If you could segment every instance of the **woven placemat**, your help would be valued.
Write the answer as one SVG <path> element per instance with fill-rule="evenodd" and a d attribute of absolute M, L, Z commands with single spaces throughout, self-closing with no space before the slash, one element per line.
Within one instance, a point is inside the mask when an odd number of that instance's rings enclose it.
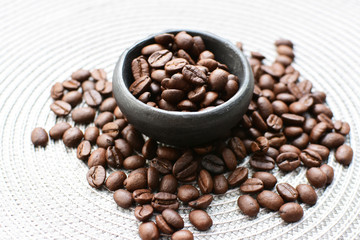
<path fill-rule="evenodd" d="M 33 0 L 24 1 L 2 0 L 0 10 L 0 153 L 0 239 L 138 239 L 138 222 L 133 215 L 133 209 L 125 210 L 117 207 L 110 192 L 91 189 L 86 180 L 87 165 L 76 158 L 75 150 L 65 148 L 62 142 L 50 141 L 46 148 L 34 148 L 30 140 L 30 133 L 34 127 L 41 126 L 48 130 L 56 123 L 56 116 L 48 109 L 52 101 L 49 94 L 51 85 L 57 81 L 63 81 L 76 69 L 104 68 L 111 78 L 114 65 L 122 51 L 136 41 L 152 33 L 171 28 L 181 28 L 206 30 L 233 41 L 243 41 L 246 54 L 250 51 L 259 51 L 265 54 L 269 62 L 275 58 L 274 41 L 280 37 L 294 40 L 296 56 L 295 68 L 299 70 L 304 78 L 312 81 L 315 89 L 325 91 L 327 95 L 327 101 L 334 113 L 334 118 L 346 121 L 351 125 L 351 132 L 347 140 L 354 150 L 354 160 L 350 167 L 345 167 L 337 163 L 331 153 L 328 163 L 335 169 L 335 180 L 328 188 L 317 190 L 319 201 L 313 208 L 303 205 L 305 213 L 301 221 L 291 224 L 285 224 L 277 213 L 261 209 L 257 218 L 249 218 L 240 213 L 236 204 L 239 193 L 239 189 L 234 189 L 223 195 L 217 195 L 208 210 L 215 224 L 208 232 L 197 232 L 189 222 L 187 216 L 189 208 L 182 206 L 179 213 L 185 218 L 185 228 L 191 230 L 197 239 L 354 239 L 360 237 L 360 160 L 359 134 L 360 50 L 359 44 L 360 28 L 360 5 L 359 1 L 323 0 L 288 1 L 284 0 L 223 1 L 193 0 L 172 1 L 164 0 L 149 1 L 141 0 L 124 1 L 94 0 L 63 0 L 59 1 Z M 304 168 L 288 174 L 273 171 L 280 182 L 288 182 L 293 185 L 307 182 Z"/>

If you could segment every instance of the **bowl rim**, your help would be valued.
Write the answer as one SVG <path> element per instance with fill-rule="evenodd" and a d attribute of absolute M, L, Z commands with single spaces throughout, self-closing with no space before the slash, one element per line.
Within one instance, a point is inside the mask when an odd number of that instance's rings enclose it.
<path fill-rule="evenodd" d="M 243 52 L 238 49 L 235 44 L 226 39 L 207 31 L 198 30 L 194 29 L 168 29 L 152 34 L 136 42 L 129 47 L 125 49 L 123 53 L 120 56 L 116 65 L 113 76 L 113 82 L 116 81 L 119 85 L 119 89 L 126 89 L 126 91 L 121 93 L 130 101 L 135 104 L 140 108 L 145 111 L 154 111 L 161 115 L 165 115 L 175 117 L 189 118 L 194 117 L 209 117 L 218 114 L 222 114 L 228 110 L 233 105 L 249 90 L 249 86 L 254 85 L 250 82 L 254 82 L 253 75 L 249 63 L 246 58 Z M 131 94 L 126 85 L 123 76 L 125 71 L 124 66 L 125 59 L 129 52 L 141 44 L 150 40 L 156 36 L 160 34 L 169 33 L 177 33 L 182 31 L 189 32 L 192 36 L 197 33 L 201 35 L 205 35 L 232 49 L 239 57 L 243 66 L 244 79 L 241 86 L 236 93 L 236 94 L 222 104 L 210 109 L 205 110 L 201 111 L 187 112 L 179 111 L 171 111 L 153 107 L 146 104 L 137 99 L 136 97 Z"/>

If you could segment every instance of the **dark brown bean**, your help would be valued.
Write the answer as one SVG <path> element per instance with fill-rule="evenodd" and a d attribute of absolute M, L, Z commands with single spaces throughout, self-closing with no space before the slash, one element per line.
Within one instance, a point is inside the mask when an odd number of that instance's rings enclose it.
<path fill-rule="evenodd" d="M 259 152 L 266 153 L 268 151 L 269 147 L 269 143 L 268 139 L 262 136 L 261 136 L 257 138 L 256 139 L 253 143 L 252 141 L 251 148 L 252 152 Z"/>
<path fill-rule="evenodd" d="M 325 106 L 327 105 L 321 104 L 315 104 L 312 109 L 313 114 L 315 115 L 319 115 L 320 113 L 324 113 L 326 115 L 330 118 L 334 117 L 333 116 L 333 114 L 329 107 Z"/>
<path fill-rule="evenodd" d="M 148 61 L 151 67 L 156 68 L 164 67 L 167 62 L 171 60 L 173 56 L 172 52 L 169 51 L 165 49 L 163 50 L 155 51 L 149 56 Z"/>
<path fill-rule="evenodd" d="M 103 166 L 97 165 L 99 166 L 94 166 L 90 168 L 86 176 L 88 182 L 90 186 L 91 186 L 94 188 L 100 188 L 103 184 L 106 178 L 106 172 Z"/>
<path fill-rule="evenodd" d="M 65 116 L 69 114 L 71 110 L 72 109 L 70 104 L 64 101 L 58 100 L 56 101 L 50 105 L 50 109 L 56 114 L 54 115 L 61 116 Z"/>
<path fill-rule="evenodd" d="M 82 99 L 82 94 L 80 92 L 76 91 L 71 91 L 67 93 L 62 97 L 62 101 L 64 101 L 68 103 L 73 107 L 74 107 L 80 103 L 81 103 Z"/>
<path fill-rule="evenodd" d="M 213 188 L 213 192 L 216 194 L 223 194 L 227 192 L 228 188 L 228 184 L 227 180 L 224 175 L 218 175 L 213 178 L 214 187 Z"/>
<path fill-rule="evenodd" d="M 306 173 L 306 177 L 311 185 L 315 187 L 316 188 L 320 188 L 325 186 L 327 181 L 327 175 L 319 168 L 313 167 L 309 169 L 308 169 Z"/>
<path fill-rule="evenodd" d="M 164 175 L 171 173 L 172 169 L 173 166 L 171 161 L 164 159 L 159 158 L 155 158 L 150 162 L 150 166 L 155 168 L 158 172 Z"/>
<path fill-rule="evenodd" d="M 281 115 L 283 122 L 288 125 L 302 126 L 305 120 L 306 119 L 302 116 L 294 114 L 289 113 L 285 113 Z"/>
<path fill-rule="evenodd" d="M 353 156 L 353 151 L 351 147 L 347 145 L 344 144 L 339 147 L 338 148 L 335 153 L 335 157 L 336 161 L 337 161 L 342 164 L 348 166 L 352 162 Z"/>
<path fill-rule="evenodd" d="M 133 202 L 132 194 L 128 191 L 123 189 L 119 189 L 114 192 L 113 197 L 117 205 L 121 207 L 126 209 L 131 207 Z"/>
<path fill-rule="evenodd" d="M 175 42 L 178 47 L 178 48 L 186 50 L 190 50 L 192 48 L 194 41 L 192 36 L 183 31 L 178 33 L 175 36 Z"/>
<path fill-rule="evenodd" d="M 182 58 L 174 58 L 166 63 L 164 68 L 167 74 L 171 75 L 177 73 L 177 72 L 181 72 L 183 67 L 188 64 L 188 61 L 186 59 Z"/>
<path fill-rule="evenodd" d="M 146 222 L 142 223 L 139 227 L 139 235 L 142 240 L 155 240 L 159 239 L 159 231 L 155 223 L 151 221 L 150 222 Z"/>
<path fill-rule="evenodd" d="M 322 157 L 317 152 L 310 149 L 304 149 L 299 156 L 301 160 L 305 166 L 310 168 L 311 167 L 320 167 L 320 166 L 322 162 Z"/>
<path fill-rule="evenodd" d="M 288 107 L 284 102 L 279 100 L 276 100 L 272 102 L 273 111 L 276 115 L 280 116 L 285 113 L 288 113 L 289 111 Z"/>
<path fill-rule="evenodd" d="M 209 172 L 204 169 L 202 169 L 199 173 L 198 180 L 198 184 L 200 189 L 202 193 L 202 194 L 206 194 L 212 192 L 213 188 L 213 181 L 211 176 Z"/>
<path fill-rule="evenodd" d="M 96 107 L 100 105 L 102 101 L 102 98 L 99 92 L 95 90 L 90 90 L 85 92 L 84 91 L 83 97 L 86 103 L 91 107 Z"/>
<path fill-rule="evenodd" d="M 316 119 L 312 118 L 306 118 L 305 123 L 304 121 L 303 128 L 304 132 L 307 132 L 305 133 L 310 134 L 312 130 L 317 124 L 317 123 Z M 311 141 L 311 138 L 310 139 Z"/>
<path fill-rule="evenodd" d="M 93 69 L 95 70 L 91 71 L 91 77 L 96 81 L 106 80 L 107 78 L 107 77 L 106 73 L 104 69 Z"/>
<path fill-rule="evenodd" d="M 338 120 L 334 122 L 334 127 L 335 131 L 343 135 L 345 135 L 349 134 L 350 130 L 350 126 L 347 122 L 343 122 Z"/>
<path fill-rule="evenodd" d="M 293 138 L 297 137 L 303 133 L 303 128 L 302 128 L 298 126 L 288 126 L 283 129 L 284 135 L 289 138 Z"/>
<path fill-rule="evenodd" d="M 224 172 L 226 168 L 225 165 L 224 161 L 220 158 L 213 154 L 208 154 L 204 156 L 203 155 L 201 162 L 202 167 L 208 171 L 214 174 L 219 174 Z M 235 166 L 236 168 L 236 165 Z"/>
<path fill-rule="evenodd" d="M 84 139 L 87 140 L 93 144 L 95 144 L 97 139 L 99 135 L 99 129 L 96 127 L 92 126 L 87 128 L 86 128 L 84 136 Z"/>
<path fill-rule="evenodd" d="M 230 139 L 228 145 L 229 143 L 229 146 L 235 154 L 238 159 L 240 160 L 244 159 L 246 155 L 247 155 L 245 146 L 241 140 L 241 139 L 237 137 L 234 137 Z"/>
<path fill-rule="evenodd" d="M 94 166 L 100 165 L 104 167 L 106 166 L 106 150 L 103 148 L 99 148 L 95 150 L 91 153 L 91 154 L 88 160 L 88 167 L 90 168 Z"/>
<path fill-rule="evenodd" d="M 284 203 L 283 199 L 277 194 L 268 190 L 264 190 L 257 196 L 257 200 L 260 205 L 261 206 L 273 211 L 278 211 L 280 208 Z"/>
<path fill-rule="evenodd" d="M 135 81 L 143 77 L 151 75 L 149 73 L 149 65 L 145 58 L 143 56 L 139 56 L 139 57 L 134 59 L 132 62 L 131 67 L 133 76 L 135 80 Z M 151 45 L 147 46 L 144 48 L 149 48 L 150 46 Z"/>
<path fill-rule="evenodd" d="M 223 90 L 228 80 L 228 76 L 229 74 L 228 72 L 223 70 L 224 69 L 215 69 L 210 75 L 208 81 L 209 86 L 210 84 L 210 89 L 214 91 L 218 91 L 219 92 Z M 204 61 L 215 61 L 213 60 L 201 60 Z"/>
<path fill-rule="evenodd" d="M 283 122 L 281 118 L 274 114 L 270 114 L 267 119 L 266 122 L 268 127 L 273 130 L 275 131 L 279 131 L 281 130 L 283 126 Z"/>
<path fill-rule="evenodd" d="M 113 112 L 117 106 L 117 104 L 115 98 L 111 97 L 107 98 L 101 103 L 101 104 L 99 108 L 99 109 L 101 112 L 110 111 L 108 112 Z"/>
<path fill-rule="evenodd" d="M 167 174 L 161 179 L 159 187 L 159 191 L 162 192 L 166 192 L 170 193 L 175 194 L 177 189 L 178 183 L 175 177 L 171 174 Z"/>
<path fill-rule="evenodd" d="M 91 143 L 89 141 L 85 140 L 83 141 L 78 145 L 77 150 L 77 158 L 82 160 L 86 160 L 90 155 L 91 151 Z"/>
<path fill-rule="evenodd" d="M 200 194 L 198 190 L 198 189 L 191 185 L 182 185 L 176 190 L 178 191 L 177 195 L 179 199 L 185 203 L 187 203 L 193 200 L 198 199 Z"/>
<path fill-rule="evenodd" d="M 332 132 L 327 134 L 321 139 L 320 143 L 330 149 L 332 148 L 336 148 L 342 145 L 345 141 L 345 137 L 341 134 Z"/>
<path fill-rule="evenodd" d="M 122 166 L 123 162 L 123 157 L 121 153 L 117 148 L 113 146 L 109 146 L 106 151 L 106 155 L 105 153 L 107 164 L 111 167 L 115 168 L 119 168 Z"/>
<path fill-rule="evenodd" d="M 322 145 L 316 144 L 310 144 L 307 146 L 307 150 L 308 149 L 312 150 L 316 152 L 321 156 L 322 160 L 323 161 L 327 160 L 329 155 L 330 151 L 328 148 Z"/>
<path fill-rule="evenodd" d="M 134 156 L 130 156 L 124 159 L 123 163 L 123 167 L 126 169 L 130 169 L 133 170 L 144 166 L 146 161 L 145 158 L 139 155 L 132 155 Z"/>
<path fill-rule="evenodd" d="M 234 171 L 230 173 L 227 180 L 230 187 L 233 187 L 238 186 L 244 182 L 248 177 L 248 169 L 244 167 L 239 167 L 234 170 Z"/>
<path fill-rule="evenodd" d="M 44 128 L 40 128 L 42 127 L 38 127 L 34 129 L 31 134 L 31 140 L 34 146 L 41 146 L 45 147 L 47 145 L 48 141 L 48 135 Z"/>
<path fill-rule="evenodd" d="M 309 142 L 309 138 L 308 134 L 304 133 L 303 133 L 298 137 L 296 138 L 291 142 L 292 144 L 300 149 L 303 149 L 307 147 L 305 146 L 307 146 Z"/>
<path fill-rule="evenodd" d="M 88 80 L 91 75 L 90 71 L 82 69 L 80 69 L 72 73 L 71 78 L 77 80 L 81 82 L 87 80 Z"/>
<path fill-rule="evenodd" d="M 263 184 L 263 183 L 260 179 L 256 178 L 249 178 L 240 186 L 240 190 L 244 193 L 256 193 L 262 191 L 264 187 Z"/>
<path fill-rule="evenodd" d="M 301 184 L 297 186 L 296 189 L 298 192 L 299 196 L 299 200 L 304 203 L 311 205 L 315 205 L 317 201 L 317 195 L 314 189 L 310 185 L 306 184 Z"/>
<path fill-rule="evenodd" d="M 127 190 L 131 192 L 137 189 L 145 189 L 147 184 L 146 173 L 140 171 L 138 172 L 133 171 L 124 182 L 124 186 Z"/>
<path fill-rule="evenodd" d="M 250 166 L 257 170 L 272 170 L 275 166 L 275 160 L 270 157 L 262 153 L 255 153 L 250 159 Z"/>
<path fill-rule="evenodd" d="M 187 230 L 183 229 L 185 230 L 180 230 L 176 232 L 171 236 L 171 240 L 193 240 L 194 238 L 193 233 L 188 230 Z"/>
<path fill-rule="evenodd" d="M 124 158 L 125 158 L 131 155 L 133 151 L 132 147 L 129 144 L 126 140 L 122 139 L 116 139 L 115 142 L 115 147 L 120 150 L 120 151 Z"/>
<path fill-rule="evenodd" d="M 201 71 L 198 67 L 191 65 L 185 65 L 187 66 L 183 67 L 182 72 L 183 75 L 185 80 L 195 85 L 201 85 L 205 83 L 207 78 L 206 77 L 205 73 Z"/>
<path fill-rule="evenodd" d="M 276 160 L 278 166 L 280 170 L 288 172 L 291 171 L 295 170 L 298 166 L 299 167 L 301 162 L 297 153 L 293 152 L 284 152 L 279 155 Z"/>
<path fill-rule="evenodd" d="M 82 132 L 79 128 L 75 127 L 72 127 L 68 129 L 64 132 L 62 139 L 65 145 L 65 146 L 70 147 L 77 147 L 77 146 L 81 141 L 83 137 L 83 133 Z"/>
<path fill-rule="evenodd" d="M 205 211 L 201 210 L 194 210 L 190 212 L 189 217 L 190 222 L 199 230 L 201 231 L 205 231 L 209 229 L 212 225 L 213 223 L 211 218 Z"/>
<path fill-rule="evenodd" d="M 281 207 L 279 210 L 280 217 L 286 222 L 290 223 L 299 221 L 303 216 L 303 212 L 304 214 L 302 207 L 297 203 L 290 202 L 292 203 L 287 203 L 282 206 Z"/>
<path fill-rule="evenodd" d="M 276 177 L 272 174 L 267 172 L 255 172 L 252 177 L 260 179 L 263 183 L 264 189 L 271 189 L 276 185 L 277 181 Z"/>
<path fill-rule="evenodd" d="M 284 201 L 289 202 L 296 201 L 296 200 L 298 197 L 298 193 L 296 189 L 289 184 L 287 183 L 281 183 L 276 186 L 277 191 L 279 194 L 284 200 Z"/>
<path fill-rule="evenodd" d="M 188 203 L 189 206 L 196 209 L 206 209 L 211 203 L 213 199 L 213 196 L 209 194 L 206 194 L 201 196 L 196 200 L 192 201 Z"/>
<path fill-rule="evenodd" d="M 64 89 L 63 85 L 59 82 L 56 82 L 51 88 L 51 96 L 54 100 L 58 100 L 62 98 L 64 90 Z"/>
<path fill-rule="evenodd" d="M 152 201 L 153 195 L 149 189 L 137 189 L 132 193 L 132 197 L 136 203 L 141 204 L 139 205 L 144 205 L 150 203 Z"/>
<path fill-rule="evenodd" d="M 107 148 L 114 145 L 114 139 L 110 136 L 106 134 L 102 134 L 97 138 L 96 143 L 99 147 L 107 149 L 105 148 Z"/>
<path fill-rule="evenodd" d="M 280 152 L 281 153 L 290 152 L 297 153 L 295 154 L 300 155 L 301 151 L 300 149 L 294 146 L 289 144 L 284 144 L 286 145 L 282 145 L 279 150 Z"/>
<path fill-rule="evenodd" d="M 80 123 L 85 124 L 90 123 L 94 120 L 96 112 L 93 108 L 89 107 L 80 107 L 82 108 L 77 108 L 72 111 L 71 116 L 72 120 L 76 123 Z"/>
<path fill-rule="evenodd" d="M 149 167 L 147 173 L 147 177 L 148 185 L 149 189 L 153 191 L 157 190 L 158 187 L 160 182 L 159 179 L 159 172 L 153 167 Z"/>
<path fill-rule="evenodd" d="M 169 224 L 172 228 L 176 229 L 180 229 L 184 227 L 184 222 L 181 216 L 175 211 L 171 209 L 165 209 L 162 213 L 162 215 L 167 224 Z"/>
<path fill-rule="evenodd" d="M 123 184 L 125 180 L 127 177 L 125 173 L 121 171 L 115 171 L 110 174 L 105 183 L 106 187 L 111 191 L 114 191 L 119 189 L 123 187 Z"/>
<path fill-rule="evenodd" d="M 154 194 L 154 196 L 151 203 L 152 206 L 156 211 L 161 212 L 164 210 L 169 208 L 170 209 L 177 210 L 179 207 L 179 203 L 177 199 L 177 196 L 174 194 L 162 192 L 157 192 L 159 193 Z"/>
<path fill-rule="evenodd" d="M 153 207 L 149 204 L 145 204 L 147 205 L 141 205 L 136 207 L 134 211 L 134 214 L 137 219 L 144 222 L 150 219 L 153 214 Z"/>
<path fill-rule="evenodd" d="M 237 203 L 239 207 L 243 214 L 253 217 L 257 215 L 259 211 L 260 208 L 259 205 L 256 200 L 249 195 L 243 195 L 238 198 Z"/>
<path fill-rule="evenodd" d="M 102 128 L 106 123 L 111 122 L 113 121 L 114 117 L 114 115 L 110 112 L 103 112 L 99 114 L 95 120 L 95 122 L 94 122 L 96 127 Z"/>
<path fill-rule="evenodd" d="M 87 80 L 81 83 L 81 87 L 83 92 L 93 90 L 95 89 L 95 83 L 93 81 Z"/>
<path fill-rule="evenodd" d="M 155 218 L 157 227 L 159 228 L 160 232 L 164 233 L 165 234 L 171 234 L 175 231 L 166 221 L 162 215 L 157 215 Z"/>
<path fill-rule="evenodd" d="M 142 48 L 141 53 L 141 54 L 146 55 L 150 55 L 157 51 L 163 50 L 165 48 L 162 45 L 158 44 L 152 44 L 148 45 Z"/>
<path fill-rule="evenodd" d="M 321 170 L 326 174 L 327 178 L 326 184 L 331 184 L 333 180 L 334 176 L 334 171 L 332 167 L 326 164 L 324 164 L 320 167 L 320 171 Z"/>
<path fill-rule="evenodd" d="M 182 49 L 179 49 L 177 53 L 177 55 L 179 58 L 183 58 L 187 60 L 190 64 L 195 65 L 195 61 L 192 58 L 187 52 Z"/>
<path fill-rule="evenodd" d="M 254 125 L 257 129 L 258 130 L 262 132 L 266 131 L 267 129 L 268 128 L 266 123 L 259 113 L 256 111 L 254 111 L 251 116 L 252 120 L 253 127 Z"/>
<path fill-rule="evenodd" d="M 64 133 L 67 129 L 71 128 L 71 125 L 69 123 L 65 122 L 58 122 L 50 129 L 49 134 L 52 139 L 56 140 L 61 139 Z"/>
<path fill-rule="evenodd" d="M 270 147 L 279 148 L 286 143 L 286 138 L 283 133 L 281 133 L 265 132 L 264 136 L 269 140 L 269 143 Z"/>
<path fill-rule="evenodd" d="M 129 89 L 132 94 L 137 97 L 143 93 L 149 90 L 151 83 L 151 78 L 148 76 L 144 76 L 136 80 L 130 85 Z"/>

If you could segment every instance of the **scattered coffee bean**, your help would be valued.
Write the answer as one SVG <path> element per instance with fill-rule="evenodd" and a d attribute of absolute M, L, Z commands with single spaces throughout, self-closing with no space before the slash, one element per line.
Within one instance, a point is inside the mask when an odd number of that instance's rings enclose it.
<path fill-rule="evenodd" d="M 248 177 L 248 169 L 244 167 L 238 167 L 230 174 L 227 180 L 230 187 L 233 187 L 238 186 L 244 182 Z"/>
<path fill-rule="evenodd" d="M 258 202 L 253 198 L 249 195 L 243 195 L 238 198 L 237 203 L 240 209 L 244 214 L 249 216 L 252 217 L 256 216 L 258 213 L 260 208 Z"/>
<path fill-rule="evenodd" d="M 142 223 L 139 227 L 139 235 L 142 240 L 155 240 L 159 239 L 159 232 L 158 228 L 154 222 L 150 221 L 151 222 L 146 222 Z"/>
<path fill-rule="evenodd" d="M 67 129 L 71 128 L 71 125 L 69 123 L 65 122 L 59 122 L 56 124 L 50 129 L 49 134 L 52 139 L 56 140 L 61 139 L 64 133 Z"/>
<path fill-rule="evenodd" d="M 172 234 L 171 239 L 172 240 L 193 240 L 194 238 L 193 233 L 188 230 L 180 230 Z"/>
<path fill-rule="evenodd" d="M 176 193 L 178 185 L 178 183 L 176 179 L 172 174 L 168 174 L 163 177 L 160 182 L 159 189 L 160 192 L 166 192 L 174 194 Z"/>
<path fill-rule="evenodd" d="M 198 199 L 200 194 L 198 190 L 198 189 L 191 185 L 181 185 L 177 190 L 177 196 L 182 202 L 187 203 L 193 200 Z"/>
<path fill-rule="evenodd" d="M 115 171 L 110 174 L 106 180 L 105 185 L 110 191 L 114 191 L 119 189 L 123 187 L 123 184 L 125 180 L 127 177 L 125 173 L 121 171 Z"/>
<path fill-rule="evenodd" d="M 103 184 L 105 180 L 106 176 L 106 172 L 104 167 L 99 165 L 98 166 L 94 166 L 90 168 L 86 176 L 89 185 L 95 188 L 100 188 Z"/>
<path fill-rule="evenodd" d="M 213 188 L 213 192 L 216 194 L 223 194 L 227 192 L 228 188 L 228 184 L 227 180 L 224 175 L 220 174 L 222 175 L 218 175 L 213 178 L 214 187 Z"/>
<path fill-rule="evenodd" d="M 116 168 L 120 168 L 123 164 L 123 157 L 121 153 L 117 148 L 113 146 L 109 146 L 106 150 L 106 154 L 105 155 L 107 164 L 111 167 Z"/>
<path fill-rule="evenodd" d="M 110 136 L 107 134 L 102 134 L 97 138 L 96 143 L 99 147 L 107 149 L 105 148 L 107 148 L 114 145 L 114 139 Z"/>
<path fill-rule="evenodd" d="M 64 90 L 64 89 L 63 85 L 59 82 L 56 82 L 51 88 L 51 96 L 54 100 L 58 100 L 62 98 Z"/>
<path fill-rule="evenodd" d="M 89 107 L 83 107 L 75 109 L 74 109 L 71 114 L 72 119 L 75 123 L 79 123 L 86 124 L 92 122 L 94 119 L 96 112 L 93 108 Z"/>
<path fill-rule="evenodd" d="M 198 179 L 198 184 L 200 189 L 202 193 L 202 194 L 206 194 L 212 192 L 213 188 L 213 181 L 211 176 L 209 172 L 204 169 L 202 169 L 199 174 Z"/>
<path fill-rule="evenodd" d="M 95 150 L 91 153 L 91 154 L 88 160 L 88 165 L 90 169 L 92 166 L 96 166 L 98 165 L 105 166 L 106 164 L 106 150 L 103 148 L 99 148 Z"/>
<path fill-rule="evenodd" d="M 95 144 L 100 132 L 99 133 L 99 129 L 96 127 L 89 127 L 85 129 L 84 139 L 87 140 L 93 144 Z"/>
<path fill-rule="evenodd" d="M 48 136 L 47 132 L 42 128 L 38 127 L 34 129 L 31 134 L 31 140 L 34 146 L 41 146 L 45 147 L 47 145 L 48 141 Z"/>
<path fill-rule="evenodd" d="M 340 163 L 347 166 L 348 165 L 351 163 L 353 156 L 353 151 L 351 147 L 347 145 L 342 145 L 336 150 L 335 155 L 335 159 Z"/>
<path fill-rule="evenodd" d="M 317 195 L 314 189 L 310 185 L 306 184 L 301 184 L 297 186 L 296 189 L 298 192 L 299 196 L 299 200 L 304 203 L 311 205 L 315 205 L 317 201 Z"/>
<path fill-rule="evenodd" d="M 174 194 L 163 192 L 159 192 L 154 195 L 154 196 L 151 203 L 152 206 L 156 211 L 161 212 L 166 209 L 170 209 L 177 210 L 179 207 L 179 203 L 177 199 L 177 196 Z"/>
<path fill-rule="evenodd" d="M 324 172 L 326 174 L 327 178 L 326 184 L 331 184 L 333 180 L 334 176 L 334 171 L 332 167 L 326 164 L 323 164 L 320 168 L 320 170 Z"/>
<path fill-rule="evenodd" d="M 141 189 L 146 188 L 147 184 L 146 173 L 142 172 L 135 172 L 137 173 L 131 172 L 135 174 L 131 174 L 125 179 L 124 183 L 124 187 L 129 191 L 132 192 L 136 190 L 137 189 Z"/>
<path fill-rule="evenodd" d="M 149 189 L 136 189 L 132 194 L 132 196 L 134 200 L 137 204 L 144 205 L 150 203 L 153 197 L 153 195 Z"/>
<path fill-rule="evenodd" d="M 188 203 L 189 206 L 196 209 L 206 209 L 211 203 L 213 199 L 213 196 L 209 194 L 206 194 L 201 196 L 197 199 Z"/>
<path fill-rule="evenodd" d="M 262 153 L 259 153 L 255 154 L 251 157 L 250 162 L 251 167 L 252 167 L 257 170 L 272 170 L 275 166 L 275 161 L 270 157 Z"/>
<path fill-rule="evenodd" d="M 296 189 L 289 184 L 287 183 L 279 183 L 278 185 L 277 183 L 276 189 L 279 194 L 283 199 L 284 201 L 289 202 L 296 201 L 296 200 L 298 197 L 298 193 Z"/>
<path fill-rule="evenodd" d="M 82 160 L 86 160 L 90 155 L 91 151 L 91 143 L 89 141 L 85 140 L 83 141 L 78 145 L 77 150 L 77 158 Z"/>
<path fill-rule="evenodd" d="M 190 222 L 200 231 L 205 231 L 209 229 L 212 225 L 213 223 L 211 218 L 205 211 L 201 210 L 194 210 L 190 212 L 189 217 Z"/>
<path fill-rule="evenodd" d="M 134 213 L 135 217 L 139 220 L 144 222 L 150 219 L 153 214 L 153 207 L 149 204 L 145 204 L 147 205 L 140 205 L 135 208 Z"/>
<path fill-rule="evenodd" d="M 304 213 L 302 208 L 298 203 L 290 202 L 290 203 L 283 204 L 279 210 L 280 216 L 284 221 L 290 223 L 299 221 L 303 216 Z"/>
<path fill-rule="evenodd" d="M 244 193 L 256 193 L 262 191 L 264 187 L 263 184 L 263 183 L 260 179 L 254 178 L 249 178 L 240 186 L 240 190 Z"/>
<path fill-rule="evenodd" d="M 176 229 L 180 229 L 184 227 L 184 222 L 181 216 L 175 211 L 171 209 L 165 209 L 162 213 L 162 215 L 167 224 L 169 224 L 172 228 Z"/>
<path fill-rule="evenodd" d="M 50 105 L 50 109 L 58 116 L 65 116 L 69 114 L 72 108 L 70 104 L 66 102 L 61 100 L 58 100 L 56 101 Z"/>
<path fill-rule="evenodd" d="M 311 185 L 312 185 L 316 188 L 320 188 L 325 186 L 327 181 L 327 175 L 319 168 L 313 167 L 306 171 L 306 177 Z"/>
<path fill-rule="evenodd" d="M 260 179 L 263 183 L 264 189 L 271 189 L 276 185 L 277 181 L 276 177 L 272 174 L 267 172 L 255 172 L 252 177 L 255 178 Z"/>
<path fill-rule="evenodd" d="M 311 167 L 318 167 L 321 165 L 322 161 L 322 157 L 315 151 L 308 149 L 304 149 L 299 156 L 301 160 L 305 166 L 310 168 Z"/>
<path fill-rule="evenodd" d="M 64 143 L 67 147 L 77 147 L 77 146 L 81 141 L 83 137 L 83 133 L 82 132 L 79 128 L 75 127 L 72 127 L 68 129 L 64 132 L 62 139 Z"/>
<path fill-rule="evenodd" d="M 277 194 L 273 192 L 266 190 L 265 190 L 258 194 L 257 199 L 257 200 L 260 205 L 261 206 L 273 211 L 278 211 L 279 209 L 284 203 L 283 199 Z"/>

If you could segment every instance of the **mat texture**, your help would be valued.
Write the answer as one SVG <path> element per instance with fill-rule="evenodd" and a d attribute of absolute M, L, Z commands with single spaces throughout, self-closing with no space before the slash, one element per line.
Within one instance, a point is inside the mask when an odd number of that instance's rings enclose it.
<path fill-rule="evenodd" d="M 303 78 L 311 80 L 315 89 L 325 91 L 327 95 L 327 101 L 334 113 L 334 118 L 350 122 L 351 132 L 346 141 L 354 148 L 354 161 L 348 168 L 336 163 L 332 153 L 328 161 L 335 171 L 335 181 L 324 190 L 318 190 L 319 199 L 317 204 L 310 208 L 304 205 L 305 214 L 301 221 L 293 224 L 285 224 L 276 212 L 261 211 L 257 218 L 249 218 L 240 213 L 236 204 L 239 193 L 236 188 L 223 195 L 216 196 L 208 211 L 215 223 L 208 232 L 198 232 L 192 227 L 187 218 L 188 208 L 182 206 L 180 212 L 185 219 L 185 228 L 192 230 L 198 239 L 360 239 L 360 176 L 359 117 L 360 49 L 359 45 L 360 21 L 360 1 L 323 0 L 315 1 L 310 0 L 298 1 L 274 0 L 231 1 L 185 0 L 180 1 L 158 0 L 154 1 L 136 0 L 119 1 L 99 0 L 64 0 L 58 1 L 36 0 L 2 0 L 0 10 L 0 224 L 0 239 L 138 239 L 138 222 L 133 215 L 133 210 L 124 210 L 117 207 L 110 192 L 91 189 L 86 180 L 87 165 L 76 158 L 75 150 L 65 148 L 62 142 L 50 142 L 46 148 L 34 148 L 29 138 L 33 127 L 42 126 L 48 131 L 58 120 L 48 107 L 51 103 L 50 88 L 53 83 L 65 80 L 76 69 L 105 68 L 111 80 L 113 67 L 122 51 L 134 42 L 152 33 L 171 28 L 183 28 L 207 30 L 235 42 L 242 40 L 246 54 L 253 50 L 263 52 L 270 62 L 275 58 L 274 41 L 280 37 L 294 40 L 296 59 L 295 66 L 302 74 Z M 280 182 L 288 182 L 294 185 L 306 182 L 305 169 L 285 175 L 274 171 Z"/>

